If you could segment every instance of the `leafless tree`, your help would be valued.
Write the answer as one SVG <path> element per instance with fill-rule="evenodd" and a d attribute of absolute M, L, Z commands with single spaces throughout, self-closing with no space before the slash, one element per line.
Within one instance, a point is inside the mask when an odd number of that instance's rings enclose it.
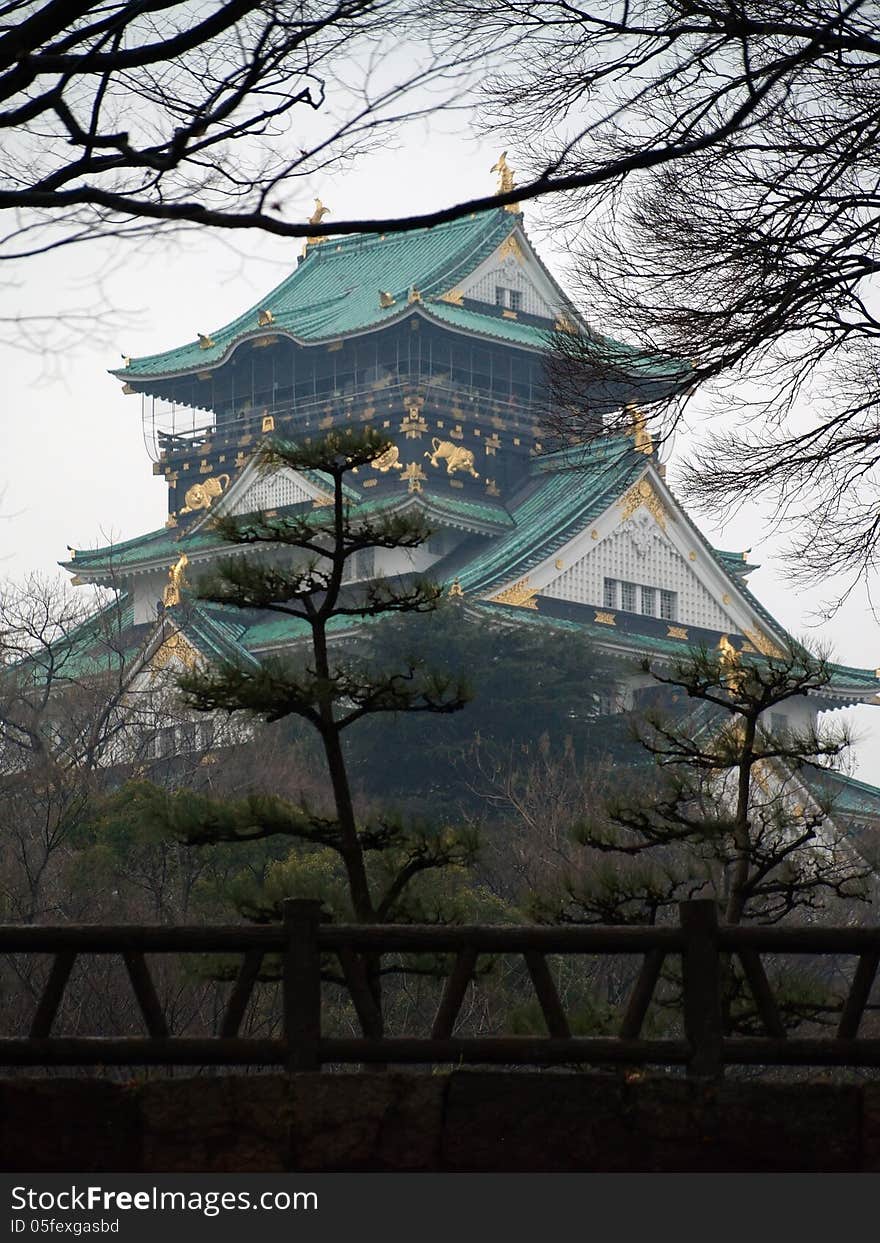
<path fill-rule="evenodd" d="M 557 2 L 459 0 L 454 9 L 475 39 L 505 47 L 505 68 L 486 80 L 490 119 L 517 148 L 517 162 L 525 171 L 524 199 L 547 188 L 564 192 L 550 202 L 550 218 L 580 233 L 574 252 L 582 296 L 598 328 L 656 357 L 672 384 L 646 380 L 641 397 L 656 437 L 678 426 L 687 399 L 708 384 L 726 418 L 683 478 L 690 497 L 715 510 L 765 491 L 794 532 L 792 569 L 806 579 L 827 573 L 828 564 L 857 571 L 874 566 L 879 532 L 880 377 L 875 348 L 879 322 L 873 281 L 880 259 L 878 214 L 880 8 L 874 0 L 607 0 L 583 7 Z M 560 335 L 561 374 L 568 382 L 561 434 L 582 429 L 584 371 L 615 379 L 633 360 L 598 335 Z"/>
<path fill-rule="evenodd" d="M 377 143 L 401 118 L 444 107 L 455 94 L 468 57 L 459 51 L 447 59 L 424 37 L 405 45 L 418 36 L 406 0 L 222 0 L 202 6 L 187 0 L 116 0 L 110 3 L 12 0 L 0 7 L 0 204 L 8 223 L 0 241 L 0 258 L 17 258 L 103 235 L 130 236 L 168 226 L 197 225 L 266 230 L 293 237 L 332 231 L 329 222 L 306 221 L 301 201 L 290 206 L 290 195 L 309 193 L 302 179 L 341 166 Z M 425 99 L 417 95 L 429 83 L 433 89 Z"/>

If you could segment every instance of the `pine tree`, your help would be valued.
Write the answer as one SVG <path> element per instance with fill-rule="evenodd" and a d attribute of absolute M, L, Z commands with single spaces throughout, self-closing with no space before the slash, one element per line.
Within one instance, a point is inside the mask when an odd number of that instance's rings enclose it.
<path fill-rule="evenodd" d="M 425 918 L 429 906 L 437 918 L 441 902 L 419 878 L 441 869 L 459 870 L 474 861 L 476 844 L 472 830 L 380 815 L 359 823 L 343 743 L 345 732 L 372 714 L 451 713 L 461 710 L 469 696 L 464 681 L 449 674 L 433 674 L 414 658 L 379 670 L 338 639 L 352 623 L 393 614 L 431 614 L 442 598 L 442 588 L 413 574 L 354 582 L 347 572 L 355 557 L 367 550 L 417 549 L 431 533 L 420 517 L 391 513 L 363 516 L 347 500 L 346 476 L 376 460 L 390 446 L 368 430 L 361 434 L 333 434 L 311 445 L 271 441 L 261 449 L 262 470 L 319 471 L 332 490 L 332 503 L 275 515 L 221 516 L 213 524 L 225 542 L 240 549 L 259 547 L 260 555 L 230 555 L 192 589 L 199 600 L 280 615 L 302 629 L 302 641 L 286 653 L 246 665 L 227 661 L 189 671 L 178 682 L 187 705 L 203 712 L 241 714 L 270 723 L 297 716 L 316 734 L 325 761 L 332 813 L 263 793 L 224 802 L 185 789 L 173 794 L 142 784 L 127 791 L 128 810 L 190 844 L 251 842 L 283 835 L 298 845 L 270 869 L 269 883 L 240 896 L 239 909 L 253 919 L 274 919 L 284 896 L 320 897 L 329 915 L 366 923 Z"/>
<path fill-rule="evenodd" d="M 873 869 L 833 812 L 833 774 L 850 741 L 845 729 L 795 728 L 778 709 L 828 685 L 831 674 L 827 660 L 794 642 L 771 655 L 738 653 L 726 638 L 716 650 L 696 649 L 665 672 L 645 661 L 642 667 L 664 691 L 655 707 L 634 719 L 638 740 L 650 761 L 619 774 L 618 789 L 599 814 L 585 816 L 574 828 L 574 839 L 585 849 L 556 890 L 539 896 L 534 907 L 539 918 L 602 923 L 656 923 L 672 915 L 679 900 L 714 897 L 723 923 L 776 923 L 792 916 L 807 920 L 825 914 L 834 901 L 868 900 Z M 783 1019 L 791 1025 L 830 1009 L 827 984 L 806 971 L 796 974 L 789 967 L 778 980 L 777 1000 Z M 748 988 L 735 961 L 726 965 L 723 991 L 727 1030 L 749 1030 L 757 1020 Z"/>
<path fill-rule="evenodd" d="M 832 815 L 833 799 L 827 776 L 837 768 L 850 740 L 845 729 L 795 728 L 779 721 L 778 707 L 828 686 L 829 662 L 794 643 L 772 656 L 738 654 L 727 640 L 715 651 L 696 649 L 665 672 L 645 661 L 642 667 L 666 692 L 659 705 L 633 717 L 639 743 L 652 763 L 626 773 L 601 816 L 584 818 L 575 828 L 578 843 L 624 865 L 592 874 L 568 895 L 581 910 L 609 922 L 653 922 L 661 908 L 686 897 L 715 896 L 724 923 L 777 922 L 796 911 L 818 910 L 827 897 L 859 898 L 871 870 Z"/>

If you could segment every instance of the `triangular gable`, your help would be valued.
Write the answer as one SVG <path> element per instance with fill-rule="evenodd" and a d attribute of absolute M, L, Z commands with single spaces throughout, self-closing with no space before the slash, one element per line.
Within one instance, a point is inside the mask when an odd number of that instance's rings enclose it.
<path fill-rule="evenodd" d="M 288 467 L 267 471 L 257 459 L 253 458 L 217 504 L 193 528 L 193 532 L 216 515 L 240 516 L 280 509 L 300 504 L 320 506 L 332 504 L 333 495 L 330 487 L 323 488 L 311 478 Z"/>
<path fill-rule="evenodd" d="M 500 244 L 489 257 L 482 261 L 451 293 L 452 298 L 465 298 L 496 305 L 496 290 L 513 291 L 520 295 L 518 310 L 526 314 L 554 320 L 563 314 L 570 320 L 575 313 L 533 249 L 520 224 Z M 503 300 L 501 305 L 509 307 L 509 303 Z"/>
<path fill-rule="evenodd" d="M 641 586 L 653 590 L 646 603 L 655 609 L 654 616 L 661 616 L 660 591 L 672 592 L 675 598 L 674 616 L 667 619 L 676 632 L 674 637 L 685 638 L 688 625 L 706 630 L 742 634 L 759 650 L 770 651 L 786 640 L 784 633 L 775 634 L 758 614 L 734 577 L 719 563 L 709 545 L 678 504 L 650 462 L 639 479 L 599 515 L 529 573 L 527 581 L 510 582 L 491 592 L 491 599 L 534 605 L 537 597 L 544 596 L 594 607 L 599 621 L 615 626 L 617 612 L 644 613 Z M 636 584 L 634 607 L 625 607 L 621 584 Z M 617 585 L 612 592 L 613 604 L 607 603 L 606 578 Z"/>

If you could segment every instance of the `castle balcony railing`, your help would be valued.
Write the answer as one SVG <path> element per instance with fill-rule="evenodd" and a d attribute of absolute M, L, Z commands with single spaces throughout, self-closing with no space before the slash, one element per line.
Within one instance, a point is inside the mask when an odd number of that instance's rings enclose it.
<path fill-rule="evenodd" d="M 219 417 L 214 411 L 164 403 L 145 396 L 143 411 L 144 438 L 153 460 L 178 454 L 189 454 L 234 446 L 243 438 L 263 435 L 265 418 L 271 416 L 277 428 L 299 433 L 320 430 L 329 412 L 334 421 L 344 422 L 347 412 L 357 421 L 363 419 L 363 411 L 372 404 L 381 412 L 382 405 L 392 401 L 400 414 L 405 400 L 414 395 L 430 397 L 431 401 L 459 407 L 465 419 L 477 410 L 481 418 L 500 418 L 519 428 L 539 426 L 553 408 L 549 398 L 533 400 L 504 391 L 493 392 L 455 384 L 437 377 L 421 377 L 388 384 L 349 385 L 313 398 L 261 402 L 258 394 L 246 409 Z"/>
<path fill-rule="evenodd" d="M 333 925 L 321 921 L 318 901 L 287 900 L 282 923 L 262 926 L 5 926 L 0 929 L 0 955 L 52 955 L 52 962 L 25 1036 L 0 1038 L 0 1064 L 17 1066 L 202 1065 L 283 1067 L 298 1072 L 354 1063 L 390 1066 L 403 1064 L 448 1065 L 681 1067 L 692 1076 L 718 1077 L 728 1065 L 880 1067 L 880 1039 L 858 1035 L 880 959 L 880 927 L 767 926 L 719 926 L 712 901 L 682 902 L 678 926 L 451 926 Z M 143 1037 L 66 1036 L 53 1030 L 75 959 L 82 955 L 121 955 L 146 1029 Z M 194 1037 L 173 1034 L 146 957 L 169 955 L 235 955 L 238 971 L 213 1035 Z M 839 975 L 841 955 L 857 960 L 830 1034 L 807 1036 L 789 1035 L 761 957 L 767 955 L 809 955 L 832 960 Z M 481 957 L 521 955 L 546 1027 L 546 1035 L 460 1035 L 455 1027 Z M 597 1037 L 576 1036 L 554 975 L 556 956 L 623 956 L 641 959 L 630 992 L 619 1012 L 616 1035 Z M 445 983 L 427 1033 L 386 1035 L 376 972 L 384 957 L 396 955 L 446 955 Z M 272 956 L 281 980 L 281 1021 L 278 1036 L 250 1039 L 239 1031 L 266 956 Z M 724 1018 L 724 988 L 734 959 L 740 963 L 763 1034 L 730 1036 Z M 673 977 L 680 1007 L 669 1036 L 646 1038 L 641 1034 L 664 969 Z M 362 1030 L 351 1036 L 328 1035 L 322 1027 L 322 997 L 342 982 Z M 326 983 L 330 963 L 337 984 Z"/>

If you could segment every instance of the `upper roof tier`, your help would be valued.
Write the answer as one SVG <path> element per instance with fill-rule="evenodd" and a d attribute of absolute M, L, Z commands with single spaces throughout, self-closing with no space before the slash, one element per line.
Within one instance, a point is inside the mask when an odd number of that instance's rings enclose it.
<path fill-rule="evenodd" d="M 381 328 L 414 313 L 469 335 L 479 334 L 527 349 L 547 351 L 555 328 L 575 326 L 590 331 L 536 254 L 524 232 L 521 215 L 500 208 L 440 225 L 383 235 L 367 233 L 310 244 L 294 271 L 267 295 L 232 322 L 175 349 L 135 359 L 112 373 L 133 384 L 213 369 L 223 364 L 240 343 L 274 334 L 286 336 L 305 346 L 329 342 Z M 680 373 L 680 366 L 609 340 L 608 345 L 624 370 L 662 379 Z M 482 270 L 494 256 L 519 273 L 530 295 L 515 308 L 496 304 L 495 276 Z"/>

